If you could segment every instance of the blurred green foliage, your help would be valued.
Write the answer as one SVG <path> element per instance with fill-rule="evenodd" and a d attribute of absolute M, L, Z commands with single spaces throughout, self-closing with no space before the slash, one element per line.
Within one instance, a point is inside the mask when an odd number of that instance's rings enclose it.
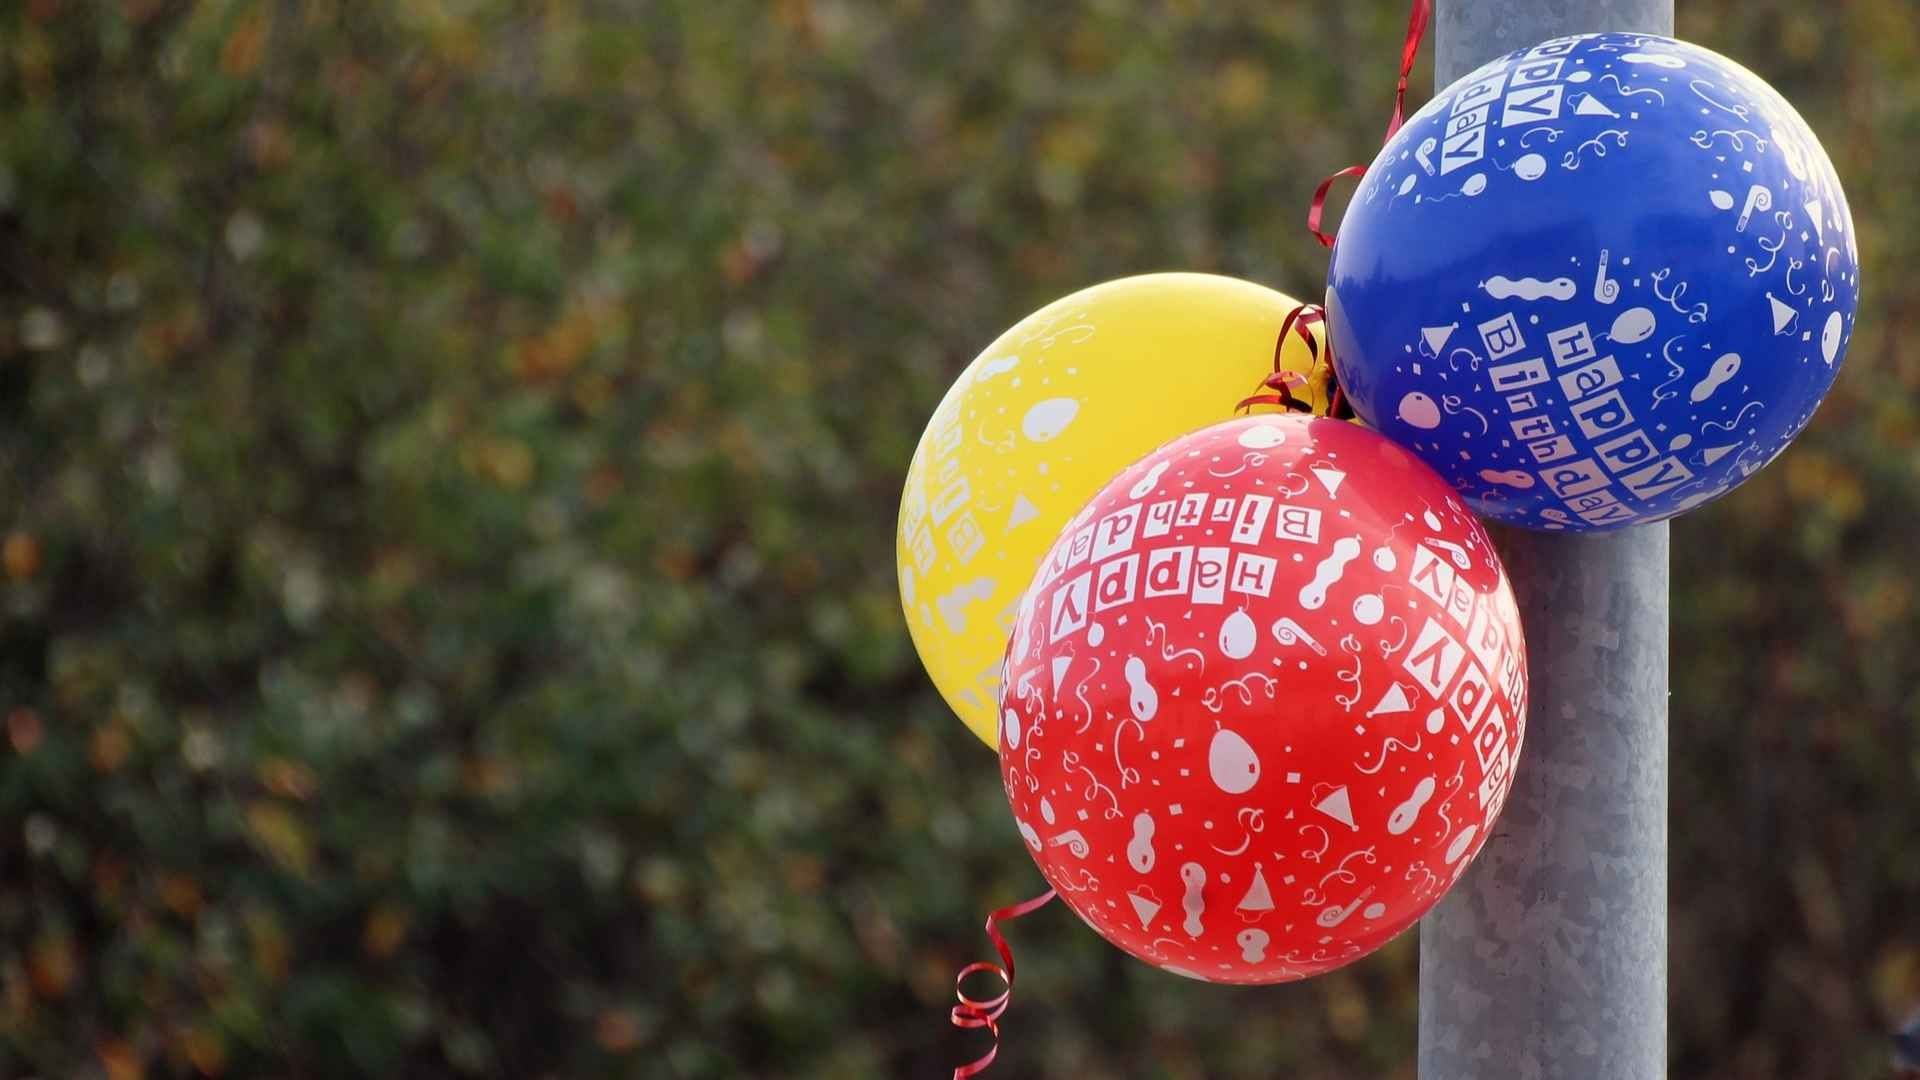
<path fill-rule="evenodd" d="M 1160 268 L 1215 269 L 1312 296 L 1325 264 L 1300 222 L 1312 183 L 1377 145 L 1405 14 L 1398 0 L 1313 5 L 1276 1 L 430 0 L 368 5 L 340 0 L 15 0 L 0 11 L 0 1076 L 937 1076 L 985 1044 L 945 1025 L 953 971 L 987 952 L 978 917 L 1040 885 L 1007 820 L 992 760 L 946 712 L 919 670 L 896 609 L 891 534 L 899 482 L 921 425 L 958 367 L 1020 315 L 1085 283 Z M 1672 1047 L 1675 1076 L 1807 1079 L 1881 1075 L 1885 1030 L 1920 993 L 1920 635 L 1909 544 L 1920 519 L 1915 288 L 1920 54 L 1907 1 L 1681 0 L 1682 34 L 1747 61 L 1800 105 L 1837 159 L 1854 205 L 1868 288 L 1847 370 L 1812 429 L 1778 466 L 1675 529 Z M 1412 1077 L 1415 951 L 1410 936 L 1357 967 L 1298 986 L 1230 991 L 1163 976 L 1124 958 L 1057 910 L 1016 926 L 1023 985 L 999 1071 L 1007 1075 Z"/>

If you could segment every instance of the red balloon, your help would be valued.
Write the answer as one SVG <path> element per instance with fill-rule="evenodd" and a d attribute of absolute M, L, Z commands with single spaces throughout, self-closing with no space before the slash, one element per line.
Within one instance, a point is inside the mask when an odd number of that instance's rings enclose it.
<path fill-rule="evenodd" d="M 1524 641 L 1508 579 L 1481 526 L 1438 474 L 1376 433 L 1345 422 L 1275 414 L 1228 421 L 1169 443 L 1113 479 L 1066 528 L 1021 602 L 1002 676 L 1000 748 L 1003 779 L 1019 831 L 1044 876 L 1084 920 L 1111 942 L 1152 965 L 1212 983 L 1273 983 L 1320 974 L 1373 951 L 1417 920 L 1458 878 L 1483 843 L 1506 795 L 1524 731 L 1527 680 Z"/>

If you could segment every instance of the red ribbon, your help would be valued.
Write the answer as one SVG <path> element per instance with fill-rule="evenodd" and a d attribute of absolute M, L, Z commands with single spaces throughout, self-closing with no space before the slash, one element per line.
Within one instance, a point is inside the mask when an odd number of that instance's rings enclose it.
<path fill-rule="evenodd" d="M 1260 388 L 1271 392 L 1247 397 L 1237 404 L 1236 411 L 1241 413 L 1254 405 L 1273 405 L 1296 411 L 1311 411 L 1311 404 L 1293 396 L 1292 389 L 1296 384 L 1304 390 L 1308 384 L 1307 379 L 1282 367 L 1282 356 L 1289 332 L 1296 332 L 1304 341 L 1316 367 L 1319 361 L 1319 344 L 1309 329 L 1311 324 L 1324 322 L 1324 311 L 1319 305 L 1303 304 L 1292 309 L 1284 319 L 1277 337 L 1273 357 L 1273 372 L 1262 381 Z"/>
<path fill-rule="evenodd" d="M 1261 383 L 1259 389 L 1270 392 L 1258 393 L 1241 400 L 1236 406 L 1236 412 L 1243 412 L 1255 405 L 1273 405 L 1293 411 L 1312 412 L 1310 402 L 1294 396 L 1293 388 L 1308 389 L 1312 372 L 1324 360 L 1328 366 L 1330 387 L 1328 415 L 1335 418 L 1349 418 L 1353 415 L 1344 398 L 1333 362 L 1331 341 L 1325 343 L 1323 355 L 1322 343 L 1315 339 L 1309 327 L 1316 323 L 1325 325 L 1325 310 L 1319 305 L 1308 303 L 1293 308 L 1284 319 L 1277 337 L 1273 359 L 1273 371 Z M 1299 334 L 1313 359 L 1307 377 L 1284 369 L 1282 360 L 1283 350 L 1290 332 Z"/>
<path fill-rule="evenodd" d="M 995 1061 L 999 1047 L 998 1020 L 1009 1006 L 1013 989 L 1014 963 L 1010 948 L 997 924 L 1029 914 L 1053 900 L 1057 893 L 1050 889 L 1043 894 L 1018 904 L 996 910 L 986 918 L 985 929 L 1002 963 L 974 962 L 961 969 L 955 979 L 955 992 L 958 1003 L 951 1011 L 951 1024 L 960 1029 L 988 1029 L 995 1043 L 982 1057 L 954 1069 L 953 1080 L 966 1080 L 983 1072 Z M 1002 981 L 1004 989 L 993 997 L 981 1000 L 970 998 L 961 986 L 970 974 L 991 972 Z"/>
<path fill-rule="evenodd" d="M 1413 0 L 1407 32 L 1404 40 L 1393 109 L 1383 140 L 1383 144 L 1395 135 L 1404 122 L 1405 99 L 1413 66 L 1431 16 L 1431 0 Z M 1310 207 L 1307 222 L 1309 230 L 1324 247 L 1333 247 L 1333 235 L 1320 231 L 1325 203 L 1332 184 L 1342 177 L 1365 175 L 1365 165 L 1355 165 L 1341 170 L 1328 177 L 1316 188 Z"/>
<path fill-rule="evenodd" d="M 1407 32 L 1404 41 L 1396 92 L 1394 109 L 1383 140 L 1383 144 L 1394 136 L 1402 125 L 1404 118 L 1404 103 L 1412 70 L 1414 66 L 1418 50 L 1431 16 L 1431 0 L 1413 0 Z"/>
<path fill-rule="evenodd" d="M 1366 165 L 1353 165 L 1340 170 L 1325 178 L 1316 188 L 1313 194 L 1307 219 L 1307 228 L 1324 247 L 1331 248 L 1334 242 L 1334 235 L 1323 232 L 1320 228 L 1328 195 L 1332 186 L 1338 179 L 1348 176 L 1362 176 L 1366 171 Z"/>

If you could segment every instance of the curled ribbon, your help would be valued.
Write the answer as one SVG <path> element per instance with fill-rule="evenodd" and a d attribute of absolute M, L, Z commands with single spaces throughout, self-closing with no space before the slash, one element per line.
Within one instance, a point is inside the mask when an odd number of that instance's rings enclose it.
<path fill-rule="evenodd" d="M 1413 66 L 1431 16 L 1432 0 L 1413 0 L 1407 32 L 1404 40 L 1393 110 L 1382 142 L 1390 141 L 1403 124 L 1405 111 L 1404 103 Z M 1346 176 L 1362 176 L 1366 171 L 1365 165 L 1354 165 L 1341 170 L 1324 179 L 1314 192 L 1307 219 L 1308 229 L 1324 247 L 1333 247 L 1333 235 L 1320 231 L 1326 200 L 1332 184 Z"/>
<path fill-rule="evenodd" d="M 1274 348 L 1273 372 L 1261 382 L 1259 389 L 1270 392 L 1253 394 L 1236 404 L 1236 412 L 1243 412 L 1255 405 L 1272 405 L 1293 411 L 1312 412 L 1311 404 L 1294 395 L 1294 387 L 1307 388 L 1313 371 L 1324 361 L 1328 366 L 1330 391 L 1328 415 L 1337 418 L 1351 418 L 1353 414 L 1342 393 L 1333 360 L 1331 342 L 1327 342 L 1323 355 L 1322 346 L 1309 329 L 1313 324 L 1325 324 L 1325 310 L 1319 305 L 1309 303 L 1296 306 L 1283 320 Z M 1303 340 L 1312 359 L 1307 378 L 1282 367 L 1282 355 L 1289 333 L 1297 333 Z"/>
<path fill-rule="evenodd" d="M 1296 332 L 1303 340 L 1316 367 L 1319 361 L 1319 344 L 1309 329 L 1312 324 L 1324 321 L 1324 311 L 1316 304 L 1303 304 L 1292 309 L 1284 319 L 1277 337 L 1273 357 L 1273 372 L 1262 381 L 1259 388 L 1273 392 L 1246 397 L 1237 404 L 1236 411 L 1244 411 L 1255 405 L 1274 405 L 1293 411 L 1311 411 L 1310 404 L 1293 396 L 1292 385 L 1297 384 L 1304 388 L 1307 381 L 1297 373 L 1286 371 L 1282 365 L 1282 356 L 1289 332 Z"/>
<path fill-rule="evenodd" d="M 955 979 L 955 993 L 958 1004 L 950 1011 L 951 1024 L 960 1029 L 987 1028 L 995 1043 L 983 1056 L 954 1069 L 953 1080 L 966 1080 L 985 1071 L 996 1059 L 999 1047 L 998 1020 L 1010 1004 L 1014 977 L 1014 963 L 1010 947 L 999 929 L 998 923 L 1021 917 L 1044 906 L 1055 898 L 1056 891 L 1050 888 L 1045 893 L 1023 902 L 993 911 L 986 919 L 985 929 L 1002 963 L 974 962 L 962 968 Z M 969 976 L 978 973 L 992 973 L 1000 979 L 1005 989 L 987 999 L 971 999 L 961 986 Z"/>

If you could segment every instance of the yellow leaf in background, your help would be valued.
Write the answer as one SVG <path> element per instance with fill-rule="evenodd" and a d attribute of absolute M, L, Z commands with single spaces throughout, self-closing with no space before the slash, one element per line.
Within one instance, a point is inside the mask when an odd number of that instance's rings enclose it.
<path fill-rule="evenodd" d="M 583 494 L 589 503 L 596 508 L 603 507 L 619 492 L 622 481 L 622 474 L 617 467 L 610 465 L 600 465 L 588 474 L 583 485 Z"/>
<path fill-rule="evenodd" d="M 676 545 L 665 547 L 655 556 L 655 568 L 668 580 L 677 582 L 689 580 L 693 577 L 698 568 L 697 560 L 693 552 L 683 547 Z"/>
<path fill-rule="evenodd" d="M 1859 477 L 1855 471 L 1830 455 L 1809 447 L 1786 459 L 1786 488 L 1796 502 L 1819 507 L 1839 523 L 1854 521 L 1865 508 L 1865 494 Z"/>
<path fill-rule="evenodd" d="M 590 307 L 575 304 L 551 327 L 520 342 L 512 348 L 510 365 L 520 379 L 527 381 L 541 381 L 569 374 L 597 343 L 599 330 L 596 311 Z M 549 211 L 559 213 L 553 207 L 549 192 Z"/>
<path fill-rule="evenodd" d="M 471 794 L 482 797 L 495 796 L 511 792 L 517 785 L 517 771 L 512 761 L 498 757 L 478 756 L 465 759 L 462 764 L 462 780 L 464 788 Z"/>
<path fill-rule="evenodd" d="M 225 41 L 221 54 L 220 66 L 224 73 L 238 77 L 250 76 L 258 67 L 264 55 L 268 28 L 266 14 L 262 9 L 256 8 L 243 15 Z"/>
<path fill-rule="evenodd" d="M 1090 25 L 1081 25 L 1069 34 L 1066 41 L 1065 58 L 1069 67 L 1077 73 L 1090 74 L 1103 71 L 1111 67 L 1114 50 L 1113 44 L 1104 31 Z"/>
<path fill-rule="evenodd" d="M 826 881 L 826 864 L 820 859 L 810 855 L 790 855 L 785 860 L 783 866 L 785 880 L 789 889 L 796 895 L 809 896 L 818 894 Z"/>
<path fill-rule="evenodd" d="M 1790 867 L 1790 879 L 1807 937 L 1817 944 L 1836 949 L 1844 939 L 1846 920 L 1843 904 L 1835 878 L 1824 860 L 1814 854 L 1804 852 Z"/>
<path fill-rule="evenodd" d="M 819 559 L 806 552 L 799 552 L 784 560 L 780 568 L 781 582 L 786 591 L 797 595 L 811 590 L 820 579 L 823 569 Z"/>
<path fill-rule="evenodd" d="M 640 1033 L 639 1022 L 631 1010 L 615 1008 L 602 1011 L 595 1020 L 595 1038 L 601 1047 L 611 1053 L 623 1053 L 631 1050 L 638 1044 Z"/>
<path fill-rule="evenodd" d="M 256 969 L 269 981 L 277 984 L 286 981 L 290 971 L 291 947 L 285 931 L 274 914 L 270 910 L 256 908 L 246 912 L 243 918 L 252 958 Z"/>
<path fill-rule="evenodd" d="M 97 899 L 107 904 L 118 904 L 127 875 L 127 862 L 110 854 L 102 854 L 95 860 L 91 870 L 91 877 Z"/>
<path fill-rule="evenodd" d="M 303 801 L 312 795 L 318 781 L 309 766 L 283 757 L 273 756 L 263 760 L 258 767 L 257 774 L 263 785 L 274 794 Z"/>
<path fill-rule="evenodd" d="M 7 718 L 8 739 L 15 752 L 22 755 L 32 752 L 42 742 L 43 724 L 39 713 L 31 708 L 20 707 L 9 711 Z"/>
<path fill-rule="evenodd" d="M 1920 948 L 1910 943 L 1897 941 L 1884 946 L 1874 963 L 1871 980 L 1871 991 L 1877 1007 L 1892 1022 L 1897 1023 L 1905 1019 L 1920 991 Z"/>
<path fill-rule="evenodd" d="M 485 438 L 468 442 L 462 449 L 462 461 L 468 470 L 507 490 L 520 490 L 527 486 L 534 474 L 536 462 L 532 450 L 523 442 L 510 438 Z"/>
<path fill-rule="evenodd" d="M 32 946 L 28 958 L 29 974 L 35 991 L 43 997 L 60 998 L 67 994 L 78 974 L 78 961 L 71 938 L 63 933 L 47 933 L 37 939 Z"/>
<path fill-rule="evenodd" d="M 811 36 L 813 32 L 813 6 L 810 0 L 777 0 L 773 9 L 774 17 L 786 32 Z"/>
<path fill-rule="evenodd" d="M 1097 157 L 1101 147 L 1101 138 L 1097 129 L 1084 122 L 1076 120 L 1062 120 L 1054 123 L 1041 136 L 1039 148 L 1041 155 L 1047 162 L 1063 166 L 1076 172 L 1081 171 Z"/>
<path fill-rule="evenodd" d="M 41 553 L 38 540 L 29 533 L 16 531 L 9 534 L 0 546 L 0 566 L 4 566 L 6 575 L 15 580 L 24 580 L 35 575 L 41 564 Z"/>
<path fill-rule="evenodd" d="M 293 156 L 294 146 L 292 137 L 286 126 L 274 118 L 268 117 L 256 121 L 247 128 L 246 140 L 249 156 L 255 165 L 264 170 L 277 169 L 289 163 Z"/>
<path fill-rule="evenodd" d="M 35 26 L 29 26 L 19 39 L 15 49 L 15 63 L 21 83 L 29 90 L 28 97 L 37 100 L 47 97 L 53 90 L 54 51 L 48 35 Z"/>
<path fill-rule="evenodd" d="M 184 351 L 199 345 L 204 328 L 201 310 L 189 301 L 183 302 L 171 311 L 143 322 L 137 333 L 141 349 L 155 364 L 168 364 Z"/>
<path fill-rule="evenodd" d="M 363 948 L 370 957 L 383 959 L 393 954 L 405 940 L 410 924 L 410 915 L 406 910 L 390 905 L 382 904 L 369 913 L 363 929 Z"/>
<path fill-rule="evenodd" d="M 311 861 L 311 847 L 305 828 L 289 810 L 281 805 L 263 800 L 256 800 L 248 805 L 245 815 L 248 829 L 256 841 L 275 862 L 303 877 L 309 872 Z"/>
<path fill-rule="evenodd" d="M 615 397 L 616 387 L 605 375 L 590 372 L 582 376 L 575 384 L 572 391 L 572 398 L 576 406 L 591 417 L 600 414 Z"/>
<path fill-rule="evenodd" d="M 1781 12 L 1781 27 L 1777 36 L 1783 54 L 1803 63 L 1817 62 L 1824 53 L 1828 34 L 1819 13 L 1812 11 L 1796 11 L 1789 9 Z"/>
<path fill-rule="evenodd" d="M 1263 67 L 1245 59 L 1236 59 L 1226 64 L 1217 75 L 1216 92 L 1220 105 L 1229 112 L 1238 115 L 1250 113 L 1259 107 L 1269 96 L 1268 78 Z"/>
<path fill-rule="evenodd" d="M 17 961 L 11 961 L 0 965 L 0 1002 L 4 1002 L 4 1014 L 7 1024 L 22 1025 L 30 1018 L 33 1009 L 32 992 L 27 978 Z"/>
<path fill-rule="evenodd" d="M 1323 981 L 1328 1023 L 1337 1039 L 1351 1043 L 1358 1043 L 1367 1036 L 1371 1019 L 1371 1010 L 1366 996 L 1348 972 L 1338 972 Z"/>
<path fill-rule="evenodd" d="M 174 873 L 161 873 L 159 881 L 159 895 L 164 906 L 184 918 L 190 919 L 196 916 L 204 901 L 203 894 L 199 883 L 187 875 Z"/>
<path fill-rule="evenodd" d="M 96 1051 L 110 1080 L 137 1080 L 144 1075 L 144 1066 L 133 1046 L 123 1039 L 111 1036 L 97 1044 Z"/>
<path fill-rule="evenodd" d="M 182 1047 L 189 1062 L 201 1073 L 208 1076 L 219 1076 L 224 1073 L 227 1063 L 227 1055 L 224 1040 L 217 1030 L 203 1026 L 196 1026 L 187 1030 L 182 1039 Z"/>
<path fill-rule="evenodd" d="M 132 740 L 125 726 L 116 720 L 111 720 L 94 732 L 89 743 L 89 760 L 97 770 L 103 773 L 112 773 L 119 769 L 131 752 Z"/>

